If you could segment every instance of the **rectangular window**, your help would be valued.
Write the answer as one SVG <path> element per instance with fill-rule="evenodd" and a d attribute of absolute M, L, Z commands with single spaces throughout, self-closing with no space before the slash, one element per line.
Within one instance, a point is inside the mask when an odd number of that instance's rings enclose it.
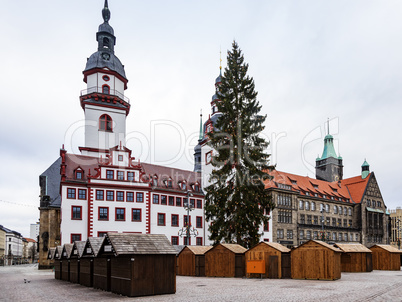
<path fill-rule="evenodd" d="M 129 202 L 133 202 L 134 200 L 134 193 L 132 192 L 127 192 L 126 201 Z"/>
<path fill-rule="evenodd" d="M 72 218 L 70 219 L 77 220 L 81 220 L 82 218 L 82 207 L 80 206 L 72 206 Z"/>
<path fill-rule="evenodd" d="M 300 222 L 301 224 L 305 224 L 305 216 L 306 215 L 302 214 L 300 216 Z"/>
<path fill-rule="evenodd" d="M 195 206 L 195 199 L 190 199 L 190 205 L 193 209 Z"/>
<path fill-rule="evenodd" d="M 312 222 L 312 215 L 307 215 L 307 224 L 310 224 L 311 226 Z"/>
<path fill-rule="evenodd" d="M 107 221 L 109 219 L 108 216 L 108 207 L 99 207 L 99 214 L 98 219 L 101 220 Z"/>
<path fill-rule="evenodd" d="M 319 232 L 315 231 L 313 233 L 313 238 L 314 240 L 318 239 L 318 233 Z"/>
<path fill-rule="evenodd" d="M 202 209 L 202 200 L 198 199 L 197 198 L 197 202 L 196 207 L 200 209 Z"/>
<path fill-rule="evenodd" d="M 165 220 L 166 216 L 165 213 L 158 213 L 158 226 L 165 226 Z"/>
<path fill-rule="evenodd" d="M 124 180 L 124 171 L 118 171 L 117 174 L 117 179 L 120 180 Z"/>
<path fill-rule="evenodd" d="M 161 205 L 167 205 L 167 196 L 165 195 L 161 195 Z"/>
<path fill-rule="evenodd" d="M 196 240 L 196 245 L 201 246 L 202 246 L 203 241 L 202 243 L 202 237 L 197 237 Z"/>
<path fill-rule="evenodd" d="M 183 207 L 187 207 L 188 205 L 188 199 L 187 198 L 183 198 Z"/>
<path fill-rule="evenodd" d="M 141 209 L 132 209 L 132 221 L 139 222 L 141 222 Z"/>
<path fill-rule="evenodd" d="M 187 226 L 189 222 L 190 226 L 191 226 L 191 215 L 190 217 L 186 215 L 184 215 L 183 224 L 183 226 Z"/>
<path fill-rule="evenodd" d="M 329 226 L 330 226 L 330 217 L 326 217 L 326 225 Z"/>
<path fill-rule="evenodd" d="M 116 194 L 116 200 L 119 201 L 124 201 L 124 192 L 122 191 L 117 191 Z"/>
<path fill-rule="evenodd" d="M 119 155 L 118 157 L 118 161 L 123 161 L 123 155 Z"/>
<path fill-rule="evenodd" d="M 188 243 L 188 238 L 186 237 L 184 237 L 183 240 L 184 245 L 191 245 L 191 238 L 189 238 L 189 242 Z"/>
<path fill-rule="evenodd" d="M 306 239 L 309 240 L 311 239 L 311 232 L 312 231 L 308 230 L 306 232 Z"/>
<path fill-rule="evenodd" d="M 115 218 L 116 221 L 125 221 L 125 208 L 116 208 L 115 211 L 116 211 Z"/>
<path fill-rule="evenodd" d="M 277 238 L 280 239 L 284 239 L 284 230 L 282 229 L 278 229 L 277 232 Z"/>
<path fill-rule="evenodd" d="M 174 245 L 178 245 L 179 241 L 178 243 L 179 239 L 178 236 L 172 236 L 171 239 L 171 244 Z"/>
<path fill-rule="evenodd" d="M 159 195 L 158 194 L 154 194 L 153 197 L 153 204 L 159 204 Z"/>
<path fill-rule="evenodd" d="M 114 179 L 114 171 L 112 170 L 107 170 L 106 173 L 106 178 L 109 179 Z"/>
<path fill-rule="evenodd" d="M 202 228 L 202 217 L 198 216 L 196 218 L 196 228 Z"/>
<path fill-rule="evenodd" d="M 171 226 L 179 226 L 179 215 L 175 214 L 172 214 L 171 217 Z"/>
<path fill-rule="evenodd" d="M 104 200 L 104 191 L 102 190 L 96 190 L 96 200 Z"/>
<path fill-rule="evenodd" d="M 107 232 L 98 232 L 98 237 L 102 237 L 106 236 Z"/>
<path fill-rule="evenodd" d="M 136 195 L 136 202 L 144 202 L 144 193 L 140 192 L 137 192 Z"/>
<path fill-rule="evenodd" d="M 304 238 L 304 232 L 302 229 L 299 233 L 299 237 L 301 237 L 298 239 L 303 240 Z"/>
<path fill-rule="evenodd" d="M 114 191 L 111 191 L 107 190 L 106 193 L 106 200 L 109 201 L 114 201 Z"/>
<path fill-rule="evenodd" d="M 76 189 L 72 188 L 68 188 L 67 191 L 67 198 L 70 199 L 75 199 L 76 197 Z"/>
<path fill-rule="evenodd" d="M 130 181 L 134 181 L 134 172 L 127 172 L 127 180 Z"/>
<path fill-rule="evenodd" d="M 343 222 L 343 227 L 347 227 L 347 219 L 344 219 Z"/>
<path fill-rule="evenodd" d="M 78 192 L 78 199 L 80 199 L 85 200 L 86 198 L 86 190 L 84 189 L 79 189 Z"/>
<path fill-rule="evenodd" d="M 287 239 L 293 239 L 293 231 L 291 230 L 287 230 Z"/>
<path fill-rule="evenodd" d="M 269 232 L 269 222 L 265 223 L 264 224 L 264 232 Z"/>
<path fill-rule="evenodd" d="M 314 216 L 314 225 L 318 225 L 318 216 Z"/>
<path fill-rule="evenodd" d="M 349 220 L 348 225 L 350 227 L 352 227 L 352 220 Z"/>
<path fill-rule="evenodd" d="M 74 243 L 76 241 L 81 241 L 81 234 L 71 234 L 71 243 Z"/>
<path fill-rule="evenodd" d="M 76 171 L 76 179 L 82 179 L 82 172 L 80 171 Z"/>
<path fill-rule="evenodd" d="M 168 201 L 169 206 L 174 206 L 175 205 L 174 198 L 173 196 L 169 196 Z"/>
<path fill-rule="evenodd" d="M 332 218 L 332 226 L 336 227 L 337 221 L 336 223 L 336 218 Z"/>
<path fill-rule="evenodd" d="M 182 202 L 182 198 L 180 197 L 176 197 L 176 206 L 182 207 L 181 206 Z"/>

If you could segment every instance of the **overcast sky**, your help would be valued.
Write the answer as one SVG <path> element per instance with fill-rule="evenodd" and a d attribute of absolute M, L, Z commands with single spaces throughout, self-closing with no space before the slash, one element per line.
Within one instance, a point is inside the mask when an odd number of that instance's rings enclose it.
<path fill-rule="evenodd" d="M 115 53 L 123 63 L 129 80 L 126 95 L 131 101 L 131 111 L 127 120 L 128 146 L 141 161 L 158 163 L 193 170 L 192 150 L 198 137 L 200 109 L 204 120 L 208 117 L 215 79 L 219 73 L 219 53 L 222 48 L 223 68 L 226 63 L 226 52 L 235 38 L 244 53 L 250 75 L 254 78 L 263 114 L 267 114 L 265 135 L 271 142 L 272 163 L 277 165 L 278 170 L 314 177 L 315 158 L 322 154 L 326 120 L 330 118 L 330 131 L 335 139 L 337 152 L 344 158 L 344 178 L 359 175 L 365 157 L 376 176 L 386 204 L 390 210 L 402 205 L 401 164 L 402 136 L 401 118 L 402 108 L 402 1 L 339 0 L 313 1 L 235 1 L 165 1 L 110 0 L 111 20 L 117 39 Z M 1 85 L 0 154 L 0 224 L 29 236 L 29 224 L 38 221 L 39 192 L 38 177 L 59 155 L 59 149 L 64 144 L 69 152 L 76 152 L 84 143 L 82 124 L 84 115 L 79 103 L 80 91 L 86 88 L 82 74 L 87 58 L 97 50 L 96 31 L 103 21 L 101 14 L 104 0 L 68 1 L 33 0 L 1 1 L 2 15 L 0 22 L 2 33 L 0 81 Z"/>

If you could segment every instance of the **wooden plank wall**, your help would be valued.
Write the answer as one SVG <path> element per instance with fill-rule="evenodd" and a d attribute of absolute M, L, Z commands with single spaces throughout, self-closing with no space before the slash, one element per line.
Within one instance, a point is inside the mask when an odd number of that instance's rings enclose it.
<path fill-rule="evenodd" d="M 235 254 L 224 247 L 219 245 L 208 251 L 205 255 L 205 275 L 211 277 L 235 277 Z"/>
<path fill-rule="evenodd" d="M 397 253 L 391 253 L 379 247 L 374 246 L 371 248 L 372 252 L 373 270 L 400 270 L 401 263 L 400 262 L 400 255 Z"/>
<path fill-rule="evenodd" d="M 195 254 L 191 251 L 189 249 L 185 248 L 186 249 L 183 249 L 179 255 L 178 260 L 178 264 L 179 262 L 178 268 L 177 275 L 188 276 L 194 276 L 196 275 L 195 270 L 195 258 L 196 258 Z"/>
<path fill-rule="evenodd" d="M 70 276 L 69 271 L 70 267 L 69 262 L 67 259 L 62 259 L 64 260 L 61 260 L 62 265 L 61 268 L 61 280 L 68 281 L 70 281 Z"/>
<path fill-rule="evenodd" d="M 61 263 L 59 259 L 55 259 L 54 263 L 55 275 L 55 279 L 61 280 Z"/>
<path fill-rule="evenodd" d="M 371 254 L 370 253 L 366 253 L 355 252 L 351 253 L 342 253 L 341 256 L 341 268 L 342 272 L 365 272 L 370 271 L 368 266 L 367 268 L 367 256 Z"/>
<path fill-rule="evenodd" d="M 94 258 L 93 271 L 93 287 L 107 291 L 110 291 L 110 270 L 108 262 L 110 263 L 106 257 L 101 257 L 97 258 Z"/>
<path fill-rule="evenodd" d="M 281 260 L 281 252 L 265 244 L 259 244 L 245 253 L 245 257 L 246 261 L 251 260 L 264 260 L 265 262 L 265 269 L 266 273 L 262 275 L 263 278 L 268 278 L 268 276 L 270 269 L 270 256 L 274 256 L 278 257 L 278 267 L 276 275 L 279 277 L 277 278 L 282 278 L 282 274 L 281 269 L 282 265 Z M 256 278 L 260 278 L 261 276 L 260 274 L 248 274 L 250 275 L 246 277 Z"/>
<path fill-rule="evenodd" d="M 309 242 L 291 251 L 291 275 L 293 279 L 310 279 L 335 280 L 341 278 L 341 253 L 336 252 L 313 242 Z"/>
<path fill-rule="evenodd" d="M 92 287 L 93 285 L 93 258 L 81 258 L 80 261 L 80 273 L 79 284 L 84 285 L 82 286 Z"/>
<path fill-rule="evenodd" d="M 77 283 L 79 283 L 79 272 L 80 266 L 79 268 L 80 263 L 77 258 L 70 260 L 70 282 Z"/>

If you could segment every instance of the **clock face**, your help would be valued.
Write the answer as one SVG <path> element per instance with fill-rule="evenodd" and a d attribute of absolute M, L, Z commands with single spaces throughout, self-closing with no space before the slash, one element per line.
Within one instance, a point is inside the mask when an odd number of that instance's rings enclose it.
<path fill-rule="evenodd" d="M 102 53 L 102 58 L 107 61 L 110 59 L 110 54 L 106 53 Z"/>

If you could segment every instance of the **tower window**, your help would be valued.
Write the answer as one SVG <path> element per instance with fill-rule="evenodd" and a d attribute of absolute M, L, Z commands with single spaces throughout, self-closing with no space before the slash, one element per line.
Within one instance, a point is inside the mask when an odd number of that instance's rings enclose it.
<path fill-rule="evenodd" d="M 105 48 L 109 48 L 109 39 L 106 37 L 104 37 L 103 40 L 103 47 Z"/>
<path fill-rule="evenodd" d="M 99 130 L 104 131 L 112 131 L 112 119 L 109 115 L 103 114 L 99 119 Z"/>
<path fill-rule="evenodd" d="M 106 75 L 105 75 L 101 78 L 105 81 L 109 81 L 110 79 L 110 77 Z"/>
<path fill-rule="evenodd" d="M 102 93 L 105 94 L 110 94 L 110 87 L 109 86 L 105 84 L 105 85 L 102 86 Z"/>

